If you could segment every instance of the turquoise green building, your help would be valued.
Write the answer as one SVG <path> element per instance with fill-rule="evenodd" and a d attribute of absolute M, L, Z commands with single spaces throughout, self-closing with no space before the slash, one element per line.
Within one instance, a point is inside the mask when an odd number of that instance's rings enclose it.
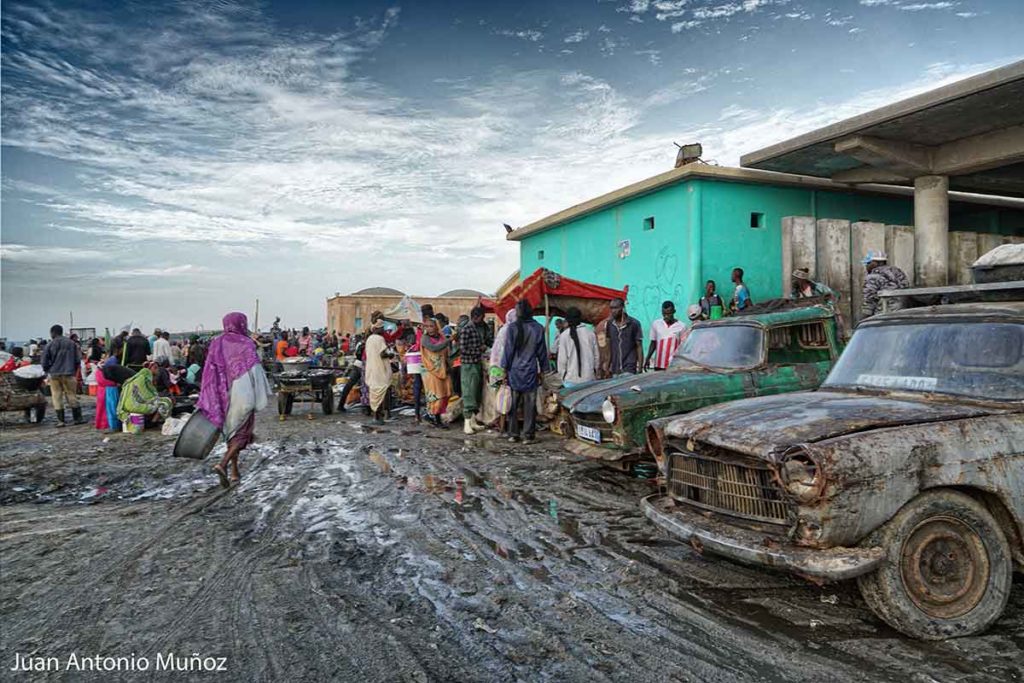
<path fill-rule="evenodd" d="M 520 273 L 529 274 L 541 267 L 578 279 L 615 288 L 629 287 L 628 311 L 646 327 L 660 312 L 661 301 L 673 299 L 681 316 L 687 305 L 698 302 L 707 279 L 715 280 L 723 300 L 731 298 L 730 271 L 735 267 L 743 268 L 754 302 L 782 296 L 789 286 L 782 274 L 782 219 L 793 216 L 877 222 L 889 225 L 913 225 L 913 189 L 890 186 L 863 186 L 854 188 L 818 178 L 695 163 L 669 171 L 570 208 L 512 231 L 507 238 L 520 243 Z M 1024 237 L 1024 215 L 1020 200 L 950 192 L 950 229 Z"/>

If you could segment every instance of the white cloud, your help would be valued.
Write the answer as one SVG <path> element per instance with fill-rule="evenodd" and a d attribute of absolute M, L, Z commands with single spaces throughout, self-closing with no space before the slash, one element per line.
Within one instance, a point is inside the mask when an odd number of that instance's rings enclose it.
<path fill-rule="evenodd" d="M 587 39 L 589 35 L 588 31 L 580 29 L 568 35 L 564 39 L 564 43 L 580 43 Z"/>
<path fill-rule="evenodd" d="M 946 10 L 953 9 L 959 6 L 961 2 L 946 0 L 931 2 L 922 2 L 911 0 L 859 0 L 861 5 L 869 7 L 888 6 L 903 11 L 915 12 L 929 10 Z"/>
<path fill-rule="evenodd" d="M 34 265 L 57 265 L 98 260 L 104 258 L 104 253 L 96 250 L 59 247 L 34 246 L 22 244 L 5 243 L 0 245 L 0 261 L 11 263 Z"/>
<path fill-rule="evenodd" d="M 899 9 L 906 11 L 939 10 L 950 9 L 956 6 L 958 4 L 953 2 L 925 2 L 923 3 L 918 3 L 904 4 L 899 6 Z"/>
<path fill-rule="evenodd" d="M 530 42 L 538 42 L 543 38 L 544 34 L 540 31 L 533 29 L 523 29 L 519 30 L 505 29 L 495 31 L 496 35 L 515 38 Z"/>
<path fill-rule="evenodd" d="M 638 50 L 634 52 L 635 55 L 648 57 L 647 58 L 649 62 L 652 66 L 658 66 L 662 64 L 661 51 L 656 49 L 646 49 L 644 50 Z"/>
<path fill-rule="evenodd" d="M 191 264 L 183 264 L 185 265 L 162 267 L 144 267 L 128 269 L 116 269 L 102 273 L 102 277 L 107 278 L 141 278 L 188 275 L 205 272 L 207 268 L 195 266 Z"/>

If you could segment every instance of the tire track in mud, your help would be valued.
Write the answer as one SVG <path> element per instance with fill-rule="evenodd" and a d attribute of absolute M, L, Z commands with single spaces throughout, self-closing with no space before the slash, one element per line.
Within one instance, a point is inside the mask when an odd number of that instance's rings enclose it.
<path fill-rule="evenodd" d="M 623 649 L 643 651 L 653 646 L 702 679 L 726 677 L 766 677 L 778 680 L 818 680 L 835 674 L 838 669 L 854 677 L 858 670 L 821 655 L 802 653 L 806 660 L 798 672 L 786 666 L 786 651 L 768 657 L 769 651 L 800 649 L 794 640 L 758 629 L 750 634 L 752 623 L 747 621 L 737 637 L 737 616 L 681 595 L 658 593 L 657 599 L 649 599 L 651 591 L 637 590 L 619 596 L 614 585 L 602 584 L 599 570 L 596 591 L 579 588 L 590 583 L 584 576 L 573 577 L 572 583 L 564 583 L 560 576 L 572 573 L 572 564 L 606 569 L 613 565 L 627 569 L 639 565 L 647 576 L 635 580 L 639 582 L 663 577 L 667 567 L 644 546 L 629 551 L 617 540 L 608 542 L 624 529 L 635 536 L 647 526 L 639 513 L 616 514 L 621 508 L 621 498 L 616 506 L 610 496 L 562 491 L 553 480 L 544 493 L 565 496 L 561 501 L 571 500 L 588 513 L 605 512 L 598 542 L 561 548 L 564 552 L 545 552 L 560 549 L 556 530 L 531 528 L 538 514 L 538 498 L 529 492 L 530 502 L 514 495 L 501 500 L 489 489 L 476 488 L 474 496 L 481 505 L 463 513 L 450 515 L 455 524 L 441 526 L 442 530 L 453 534 L 496 570 L 512 574 L 527 590 L 538 589 L 535 573 L 496 559 L 488 550 L 501 540 L 494 531 L 502 514 L 513 508 L 531 533 L 531 539 L 517 539 L 543 558 L 546 582 L 590 609 L 590 619 L 601 618 L 628 632 L 636 642 Z M 559 623 L 544 623 L 550 635 L 585 668 L 591 665 L 577 630 L 566 633 Z M 464 473 L 444 456 L 430 460 L 431 470 L 453 468 Z M 429 525 L 424 529 L 440 544 L 451 545 L 449 537 Z M 620 671 L 634 667 L 634 659 L 621 655 L 616 657 Z M 449 596 L 443 595 L 431 596 L 440 615 Z M 574 534 L 563 533 L 564 540 L 575 541 Z M 738 659 L 750 664 L 739 667 L 731 663 Z M 736 651 L 744 652 L 746 657 L 735 658 Z M 465 504 L 452 508 L 464 511 Z M 460 624 L 450 619 L 456 629 Z"/>

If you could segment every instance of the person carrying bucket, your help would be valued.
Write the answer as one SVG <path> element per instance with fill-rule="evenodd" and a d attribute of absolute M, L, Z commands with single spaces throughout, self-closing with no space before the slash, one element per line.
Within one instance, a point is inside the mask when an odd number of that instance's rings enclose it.
<path fill-rule="evenodd" d="M 227 442 L 228 448 L 221 462 L 213 467 L 222 487 L 227 488 L 240 480 L 238 461 L 240 452 L 254 441 L 254 425 L 256 412 L 266 407 L 271 389 L 259 359 L 255 342 L 249 337 L 246 314 L 234 311 L 223 318 L 223 333 L 210 342 L 202 376 L 200 396 L 196 406 L 214 426 L 220 429 Z"/>
<path fill-rule="evenodd" d="M 701 317 L 705 320 L 715 320 L 723 317 L 725 308 L 724 302 L 720 296 L 716 293 L 716 284 L 714 280 L 708 280 L 705 289 L 705 295 L 700 299 L 699 303 L 701 310 Z"/>

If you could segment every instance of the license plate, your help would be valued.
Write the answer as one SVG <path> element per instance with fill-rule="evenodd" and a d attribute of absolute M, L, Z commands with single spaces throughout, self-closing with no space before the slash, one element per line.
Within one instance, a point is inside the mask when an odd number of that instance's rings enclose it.
<path fill-rule="evenodd" d="M 594 428 L 581 425 L 576 425 L 575 429 L 577 437 L 579 438 L 597 443 L 601 443 L 601 434 L 599 429 Z"/>

